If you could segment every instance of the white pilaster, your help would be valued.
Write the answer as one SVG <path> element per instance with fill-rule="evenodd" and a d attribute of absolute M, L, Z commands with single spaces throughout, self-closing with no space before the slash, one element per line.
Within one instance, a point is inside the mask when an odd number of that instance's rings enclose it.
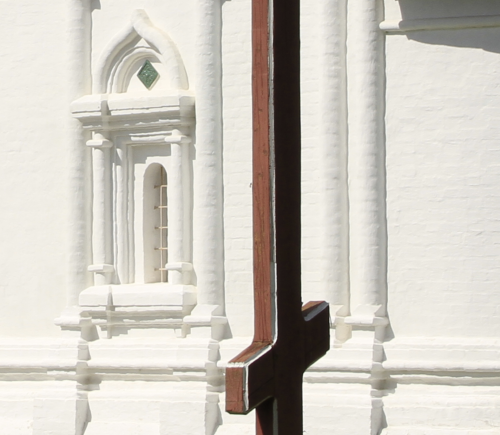
<path fill-rule="evenodd" d="M 222 140 L 221 85 L 221 0 L 197 0 L 196 26 L 197 30 L 195 83 L 196 101 L 196 137 L 194 167 L 193 265 L 197 282 L 199 305 L 214 306 L 215 314 L 223 314 L 223 232 L 222 209 Z"/>
<path fill-rule="evenodd" d="M 381 0 L 357 0 L 348 2 L 347 64 L 349 80 L 348 87 L 349 148 L 348 167 L 350 221 L 350 271 L 351 309 L 353 316 L 357 315 L 370 317 L 385 315 L 386 289 L 386 251 L 385 194 L 384 105 L 384 58 L 383 35 L 379 28 L 379 24 L 383 18 L 383 5 Z"/>
<path fill-rule="evenodd" d="M 323 299 L 329 301 L 332 307 L 332 316 L 345 316 L 349 314 L 349 269 L 347 177 L 347 128 L 346 73 L 346 0 L 327 0 L 320 3 L 320 36 L 321 52 L 319 83 L 320 94 L 319 107 L 320 121 L 319 125 L 320 167 L 319 177 L 322 184 L 320 204 L 320 220 L 322 240 L 318 261 L 321 274 L 319 293 Z"/>
<path fill-rule="evenodd" d="M 67 306 L 78 305 L 78 295 L 88 284 L 88 275 L 87 270 L 89 246 L 87 241 L 89 237 L 89 206 L 86 195 L 88 187 L 87 183 L 88 158 L 89 154 L 85 147 L 85 135 L 80 122 L 72 117 L 68 110 L 64 140 L 68 151 L 66 157 L 68 172 L 68 203 L 72 205 L 68 208 L 67 223 L 68 240 L 66 248 L 68 260 L 66 266 Z M 90 46 L 91 36 L 91 0 L 67 0 L 66 5 L 67 23 L 66 66 L 68 73 L 68 78 L 66 88 L 68 105 L 78 98 L 91 92 Z"/>

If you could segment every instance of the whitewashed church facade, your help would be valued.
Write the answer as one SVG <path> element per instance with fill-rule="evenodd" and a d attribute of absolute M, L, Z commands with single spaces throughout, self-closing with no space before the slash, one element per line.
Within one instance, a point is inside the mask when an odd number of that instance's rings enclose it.
<path fill-rule="evenodd" d="M 0 434 L 5 435 L 241 435 L 254 433 L 254 416 L 231 416 L 224 412 L 224 371 L 227 361 L 250 343 L 253 331 L 251 161 L 251 0 L 19 0 L 1 3 L 0 132 Z M 306 435 L 492 435 L 500 432 L 500 3 L 496 0 L 302 0 L 302 116 L 303 300 L 327 300 L 332 305 L 331 351 L 304 375 L 304 427 Z"/>

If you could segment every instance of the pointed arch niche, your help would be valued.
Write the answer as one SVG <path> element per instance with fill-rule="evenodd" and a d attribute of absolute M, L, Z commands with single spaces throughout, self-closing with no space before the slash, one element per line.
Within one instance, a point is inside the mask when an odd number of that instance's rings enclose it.
<path fill-rule="evenodd" d="M 107 337 L 139 329 L 171 328 L 184 335 L 187 329 L 182 320 L 196 306 L 196 289 L 192 282 L 192 212 L 192 188 L 191 136 L 194 128 L 194 100 L 181 56 L 168 34 L 154 26 L 144 10 L 135 10 L 128 26 L 107 45 L 93 71 L 93 93 L 72 102 L 72 113 L 93 136 L 86 144 L 92 149 L 92 262 L 88 267 L 94 278 L 94 285 L 80 293 L 79 301 Z"/>

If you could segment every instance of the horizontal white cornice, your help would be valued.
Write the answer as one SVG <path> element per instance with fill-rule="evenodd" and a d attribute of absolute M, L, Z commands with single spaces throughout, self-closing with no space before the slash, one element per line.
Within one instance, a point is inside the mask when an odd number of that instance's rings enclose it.
<path fill-rule="evenodd" d="M 380 23 L 380 29 L 387 33 L 403 33 L 416 31 L 435 30 L 471 29 L 472 28 L 483 28 L 500 27 L 500 15 L 493 15 L 489 16 L 454 17 L 436 18 L 431 18 L 410 20 L 394 21 L 384 21 Z"/>

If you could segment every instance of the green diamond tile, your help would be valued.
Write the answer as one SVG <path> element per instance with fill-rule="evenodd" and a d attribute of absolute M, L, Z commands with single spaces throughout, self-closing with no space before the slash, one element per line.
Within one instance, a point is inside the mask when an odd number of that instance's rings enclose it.
<path fill-rule="evenodd" d="M 137 76 L 141 81 L 147 89 L 152 89 L 151 88 L 159 77 L 159 74 L 149 60 L 146 60 L 144 64 L 138 73 Z"/>

